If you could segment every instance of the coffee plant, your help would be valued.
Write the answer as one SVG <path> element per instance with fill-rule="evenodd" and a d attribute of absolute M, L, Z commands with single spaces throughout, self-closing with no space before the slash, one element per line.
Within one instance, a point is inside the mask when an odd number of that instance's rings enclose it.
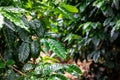
<path fill-rule="evenodd" d="M 29 80 L 35 80 L 39 79 L 46 80 L 64 80 L 68 79 L 64 75 L 65 72 L 68 72 L 74 75 L 80 79 L 87 80 L 85 79 L 92 80 L 115 80 L 113 79 L 119 80 L 120 70 L 119 65 L 120 67 L 119 57 L 120 59 L 120 42 L 119 44 L 120 36 L 120 13 L 119 15 L 120 9 L 120 0 L 8 0 L 10 1 L 4 0 L 0 0 L 0 20 L 1 18 L 0 25 L 0 78 L 3 80 L 12 80 L 17 79 L 24 80 L 22 79 Z M 91 61 L 92 59 L 92 64 L 90 65 L 90 69 L 87 74 L 80 77 L 81 71 L 79 68 L 72 64 L 65 64 L 63 65 L 58 62 L 59 57 L 63 62 L 70 58 L 72 58 L 77 64 L 78 60 L 85 61 L 83 60 Z M 41 52 L 47 54 L 47 56 L 41 56 Z"/>

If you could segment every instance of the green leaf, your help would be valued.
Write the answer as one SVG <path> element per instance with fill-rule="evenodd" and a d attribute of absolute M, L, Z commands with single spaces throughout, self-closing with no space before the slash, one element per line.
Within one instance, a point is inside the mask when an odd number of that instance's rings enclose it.
<path fill-rule="evenodd" d="M 37 74 L 43 74 L 43 70 L 44 68 L 43 64 L 41 64 L 35 68 L 34 73 Z"/>
<path fill-rule="evenodd" d="M 28 28 L 29 27 L 26 27 L 24 23 L 21 19 L 19 15 L 18 17 L 18 14 L 16 14 L 9 12 L 5 11 L 1 13 L 3 14 L 3 15 L 12 22 L 16 25 L 20 27 L 25 29 L 25 30 L 29 31 Z"/>
<path fill-rule="evenodd" d="M 115 28 L 115 30 L 119 30 L 120 28 L 120 20 L 118 20 L 113 28 Z"/>
<path fill-rule="evenodd" d="M 119 7 L 119 0 L 113 0 L 113 2 L 115 6 L 115 7 L 118 11 Z"/>
<path fill-rule="evenodd" d="M 3 7 L 2 6 L 3 10 L 13 13 L 23 13 L 28 12 L 24 9 L 19 7 L 19 8 L 14 7 L 10 6 L 8 7 Z"/>
<path fill-rule="evenodd" d="M 97 8 L 101 8 L 104 3 L 104 0 L 98 1 L 100 0 L 96 0 L 93 4 L 93 6 L 96 6 Z"/>
<path fill-rule="evenodd" d="M 56 52 L 56 55 L 63 59 L 66 59 L 66 56 L 67 52 L 66 52 L 64 47 L 63 47 L 61 43 L 53 39 L 48 39 L 47 42 L 49 43 L 50 49 L 52 49 L 55 54 Z"/>
<path fill-rule="evenodd" d="M 79 8 L 80 10 L 80 12 L 84 12 L 86 8 L 86 4 L 85 3 L 81 3 Z"/>
<path fill-rule="evenodd" d="M 46 56 L 44 56 L 43 59 L 44 63 L 52 63 L 59 62 L 59 60 L 52 57 Z"/>
<path fill-rule="evenodd" d="M 82 72 L 79 67 L 76 66 L 71 64 L 69 64 L 65 66 L 66 71 L 70 73 L 75 72 L 79 73 L 77 74 L 82 74 Z"/>
<path fill-rule="evenodd" d="M 0 60 L 0 68 L 5 68 L 5 63 Z"/>
<path fill-rule="evenodd" d="M 63 68 L 64 67 L 60 64 L 56 63 L 57 64 L 45 65 L 44 64 L 44 68 L 41 70 L 43 70 L 43 74 L 46 75 L 48 75 L 49 73 L 49 75 L 53 72 L 57 72 L 59 70 Z"/>
<path fill-rule="evenodd" d="M 6 64 L 8 65 L 12 65 L 16 62 L 15 61 L 11 59 L 12 60 L 8 60 Z"/>
<path fill-rule="evenodd" d="M 0 12 L 0 30 L 3 26 L 4 22 L 4 18 L 2 14 Z"/>
<path fill-rule="evenodd" d="M 83 29 L 83 34 L 84 34 L 90 31 L 92 28 L 91 24 L 93 23 L 90 22 L 86 22 L 85 24 L 84 22 Z"/>
<path fill-rule="evenodd" d="M 62 64 L 54 63 L 56 64 L 52 64 L 48 67 L 52 70 L 50 71 L 57 71 L 63 68 Z"/>
<path fill-rule="evenodd" d="M 15 25 L 10 21 L 7 19 L 5 19 L 5 22 L 4 22 L 6 26 L 12 30 L 12 31 L 16 31 Z"/>
<path fill-rule="evenodd" d="M 23 67 L 24 72 L 25 71 L 28 71 L 32 69 L 33 69 L 33 65 L 28 63 L 26 63 Z"/>
<path fill-rule="evenodd" d="M 89 31 L 89 27 L 91 24 L 91 22 L 86 22 L 88 23 L 84 23 L 83 30 L 87 30 L 88 29 Z"/>
<path fill-rule="evenodd" d="M 31 44 L 31 53 L 33 58 L 37 58 L 40 52 L 40 43 L 36 40 L 34 41 L 32 41 Z"/>
<path fill-rule="evenodd" d="M 55 74 L 51 75 L 48 79 L 49 80 L 68 80 L 64 75 L 60 74 Z"/>
<path fill-rule="evenodd" d="M 26 41 L 28 39 L 29 35 L 28 31 L 25 30 L 25 29 L 18 27 L 17 30 L 18 34 L 21 39 L 21 40 Z"/>
<path fill-rule="evenodd" d="M 51 70 L 53 69 L 51 69 L 49 64 L 45 64 L 47 65 L 44 65 L 44 67 L 42 71 L 43 73 L 41 74 L 45 75 L 43 76 L 50 75 L 52 71 Z"/>
<path fill-rule="evenodd" d="M 29 43 L 27 43 L 23 42 L 19 48 L 19 57 L 18 55 L 19 61 L 23 62 L 28 58 L 30 51 Z"/>
<path fill-rule="evenodd" d="M 49 52 L 50 49 L 49 45 L 47 41 L 44 42 L 45 50 L 45 51 Z"/>
<path fill-rule="evenodd" d="M 66 4 L 61 5 L 67 10 L 70 12 L 77 13 L 78 13 L 78 9 L 74 6 Z"/>
<path fill-rule="evenodd" d="M 111 21 L 113 18 L 108 18 L 104 21 L 103 26 L 109 25 Z"/>
<path fill-rule="evenodd" d="M 62 7 L 58 7 L 58 8 L 62 13 L 64 17 L 65 15 L 65 17 L 70 19 L 74 21 L 74 18 L 72 14 L 68 12 L 63 8 Z"/>
<path fill-rule="evenodd" d="M 44 35 L 45 27 L 43 22 L 38 20 L 39 19 L 34 19 L 36 20 L 32 20 L 29 24 L 31 27 L 35 32 L 38 37 L 43 37 Z"/>

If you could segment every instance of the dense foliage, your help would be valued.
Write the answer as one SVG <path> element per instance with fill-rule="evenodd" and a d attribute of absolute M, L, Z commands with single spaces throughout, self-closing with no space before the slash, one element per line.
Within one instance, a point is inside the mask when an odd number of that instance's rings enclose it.
<path fill-rule="evenodd" d="M 120 75 L 119 70 L 120 70 L 119 66 L 120 64 L 119 60 L 120 56 L 120 42 L 119 44 L 120 36 L 119 30 L 120 28 L 120 16 L 119 12 L 120 10 L 119 6 L 120 1 L 118 0 L 83 0 L 79 1 L 73 1 L 69 2 L 70 4 L 75 5 L 76 5 L 79 10 L 79 13 L 76 14 L 77 20 L 76 22 L 72 22 L 67 29 L 68 34 L 64 40 L 69 42 L 68 43 L 67 47 L 68 46 L 71 48 L 70 53 L 71 55 L 71 52 L 74 56 L 74 58 L 77 62 L 78 59 L 87 59 L 88 61 L 92 59 L 94 62 L 90 65 L 91 69 L 89 73 L 91 75 L 91 79 L 93 74 L 94 76 L 93 80 L 94 79 L 101 80 L 114 80 L 114 79 L 118 80 L 120 79 L 118 76 Z M 65 28 L 64 30 L 66 30 Z M 74 46 L 71 46 L 72 45 Z"/>
<path fill-rule="evenodd" d="M 4 0 L 0 0 L 0 20 L 1 18 L 0 25 L 0 78 L 10 80 L 18 79 L 23 80 L 23 79 L 28 80 L 42 79 L 43 80 L 52 80 L 57 79 L 66 80 L 67 78 L 63 75 L 65 71 L 73 74 L 78 77 L 81 72 L 77 66 L 68 64 L 70 65 L 53 64 L 57 62 L 56 56 L 64 60 L 69 58 L 73 58 L 77 62 L 78 59 L 82 60 L 86 59 L 87 60 L 94 60 L 90 66 L 90 70 L 88 75 L 82 77 L 86 79 L 103 80 L 114 79 L 119 80 L 120 69 L 119 66 L 120 64 L 119 59 L 120 47 L 119 45 L 120 35 L 119 31 L 120 27 L 120 19 L 119 21 L 120 16 L 119 12 L 120 10 L 119 6 L 120 1 L 118 0 L 61 0 L 9 0 L 11 1 Z M 50 53 L 49 56 L 42 57 L 39 52 Z M 39 58 L 38 62 L 36 60 Z"/>
<path fill-rule="evenodd" d="M 66 60 L 67 57 L 67 53 L 64 47 L 60 42 L 55 39 L 57 28 L 58 23 L 55 22 L 60 21 L 61 21 L 65 8 L 67 7 L 71 9 L 70 11 L 74 13 L 74 12 L 78 12 L 77 8 L 71 5 L 67 5 L 64 1 L 47 1 L 31 0 L 26 1 L 20 0 L 15 0 L 7 1 L 2 0 L 1 2 L 0 0 L 0 16 L 1 20 L 0 25 L 0 79 L 3 80 L 30 80 L 37 80 L 35 79 L 43 80 L 52 80 L 56 79 L 63 80 L 67 80 L 67 79 L 64 75 L 65 71 L 78 77 L 82 73 L 80 69 L 76 66 L 71 64 L 66 65 L 58 64 L 60 63 L 56 64 L 54 63 L 60 61 L 54 58 L 57 56 L 61 58 L 61 59 Z M 54 52 L 48 55 L 47 55 L 50 51 Z M 46 56 L 42 56 L 43 52 L 45 54 L 46 52 Z M 69 17 L 66 12 L 65 15 L 67 15 L 65 18 Z M 55 7 L 58 5 L 60 7 Z M 54 31 L 56 32 L 51 32 Z"/>

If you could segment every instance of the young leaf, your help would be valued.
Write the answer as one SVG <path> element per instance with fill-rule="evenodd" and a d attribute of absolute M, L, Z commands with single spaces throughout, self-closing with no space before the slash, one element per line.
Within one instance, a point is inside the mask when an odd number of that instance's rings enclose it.
<path fill-rule="evenodd" d="M 63 7 L 70 12 L 77 13 L 78 13 L 78 9 L 74 6 L 66 4 L 63 4 Z"/>
<path fill-rule="evenodd" d="M 23 42 L 19 48 L 19 57 L 18 55 L 19 61 L 23 62 L 28 58 L 30 51 L 29 43 L 27 43 Z"/>
<path fill-rule="evenodd" d="M 58 9 L 62 12 L 63 16 L 67 17 L 65 18 L 70 18 L 68 19 L 74 20 L 74 18 L 72 14 L 68 12 L 63 8 L 62 7 L 58 7 Z"/>

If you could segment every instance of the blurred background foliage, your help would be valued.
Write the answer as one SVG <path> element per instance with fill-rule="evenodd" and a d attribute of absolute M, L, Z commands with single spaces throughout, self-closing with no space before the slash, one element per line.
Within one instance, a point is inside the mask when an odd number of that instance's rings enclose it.
<path fill-rule="evenodd" d="M 120 61 L 119 63 L 120 55 L 120 35 L 119 31 L 120 27 L 120 13 L 119 15 L 120 9 L 119 0 L 8 0 L 10 1 L 4 0 L 0 0 L 0 19 L 1 17 L 0 26 L 0 75 L 2 80 L 7 79 L 13 80 L 17 79 L 24 80 L 22 79 L 29 80 L 40 80 L 51 80 L 55 79 L 59 80 L 66 80 L 67 78 L 63 75 L 65 71 L 72 73 L 80 79 L 85 79 L 91 80 L 89 79 L 98 80 L 112 80 L 114 79 L 119 80 L 120 70 L 119 65 L 120 67 Z M 85 60 L 90 61 L 92 60 L 92 64 L 90 66 L 90 70 L 87 75 L 79 78 L 79 74 L 81 74 L 81 70 L 77 67 L 73 65 L 66 65 L 62 66 L 57 64 L 58 69 L 54 70 L 47 67 L 54 65 L 57 61 L 58 57 L 65 61 L 72 58 L 76 63 L 80 59 L 81 61 Z M 49 53 L 49 55 L 45 58 L 40 55 L 40 52 Z M 40 59 L 36 64 L 36 59 L 40 58 Z M 41 69 L 47 69 L 47 73 Z M 52 61 L 47 63 L 47 59 Z M 41 73 L 38 72 L 41 71 Z"/>

